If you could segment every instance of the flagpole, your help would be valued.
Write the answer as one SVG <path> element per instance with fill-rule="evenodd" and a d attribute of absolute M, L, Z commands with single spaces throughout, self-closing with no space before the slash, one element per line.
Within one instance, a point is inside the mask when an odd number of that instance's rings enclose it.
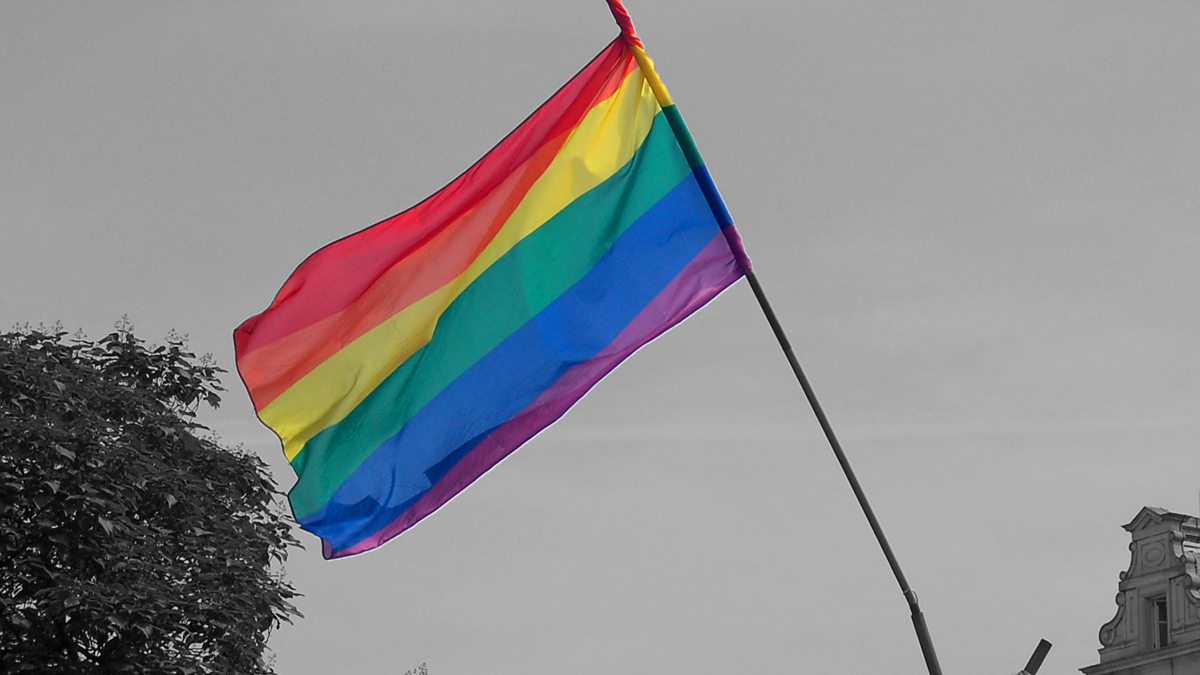
<path fill-rule="evenodd" d="M 757 277 L 752 270 L 746 270 L 746 277 L 804 393 L 867 520 L 909 606 L 916 635 L 930 675 L 941 675 L 940 665 L 916 594 L 909 584 L 873 510 L 809 381 L 802 368 L 780 323 Z"/>
<path fill-rule="evenodd" d="M 909 584 L 842 447 L 763 289 L 731 227 L 723 227 L 747 280 L 813 411 L 893 573 L 910 610 L 911 618 L 929 675 L 942 675 L 936 652 L 915 592 Z M 679 143 L 689 157 L 699 159 L 699 154 L 684 123 L 634 29 L 630 16 L 620 0 L 606 0 L 621 32 L 668 119 Z M 706 169 L 697 160 L 695 173 L 707 200 L 721 225 L 731 225 L 732 221 Z"/>

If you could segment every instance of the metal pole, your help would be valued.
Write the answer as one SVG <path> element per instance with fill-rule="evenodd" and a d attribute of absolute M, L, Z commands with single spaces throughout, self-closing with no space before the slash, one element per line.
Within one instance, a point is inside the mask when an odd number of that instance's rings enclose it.
<path fill-rule="evenodd" d="M 697 150 L 689 132 L 647 53 L 621 0 L 607 0 L 610 9 L 629 47 L 655 95 L 671 127 L 718 222 L 729 239 L 731 247 L 794 373 L 806 396 L 863 511 L 909 606 L 912 620 L 929 675 L 942 675 L 933 644 L 915 593 L 909 586 L 872 509 L 810 384 L 802 369 L 776 316 L 732 229 L 732 220 Z"/>
<path fill-rule="evenodd" d="M 1053 644 L 1042 638 L 1023 670 L 1017 675 L 1036 675 Z"/>
<path fill-rule="evenodd" d="M 752 290 L 803 391 L 866 518 L 910 608 L 912 621 L 927 668 L 930 675 L 941 675 L 940 665 L 916 594 L 909 585 L 867 498 L 815 393 L 797 358 L 787 337 L 756 275 L 752 270 L 747 270 L 746 277 Z"/>

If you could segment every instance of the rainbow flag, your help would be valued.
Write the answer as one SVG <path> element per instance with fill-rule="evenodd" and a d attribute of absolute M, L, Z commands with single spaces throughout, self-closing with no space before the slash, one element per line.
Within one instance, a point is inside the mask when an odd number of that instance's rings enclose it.
<path fill-rule="evenodd" d="M 235 329 L 236 364 L 260 420 L 277 434 L 298 479 L 288 496 L 297 522 L 322 538 L 326 559 L 372 550 L 433 512 L 561 415 L 625 358 L 706 303 L 750 269 L 739 239 L 678 114 L 662 88 L 630 27 L 494 148 L 444 188 L 408 210 L 330 244 L 310 255 L 288 278 L 269 307 Z"/>

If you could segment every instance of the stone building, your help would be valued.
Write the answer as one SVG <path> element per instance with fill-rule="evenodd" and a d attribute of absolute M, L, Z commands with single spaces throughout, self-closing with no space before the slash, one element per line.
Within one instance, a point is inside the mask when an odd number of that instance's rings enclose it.
<path fill-rule="evenodd" d="M 1130 567 L 1119 577 L 1116 615 L 1100 629 L 1100 663 L 1080 669 L 1087 675 L 1200 675 L 1200 518 L 1170 512 L 1160 508 L 1144 507 L 1131 522 L 1123 527 L 1132 535 Z"/>

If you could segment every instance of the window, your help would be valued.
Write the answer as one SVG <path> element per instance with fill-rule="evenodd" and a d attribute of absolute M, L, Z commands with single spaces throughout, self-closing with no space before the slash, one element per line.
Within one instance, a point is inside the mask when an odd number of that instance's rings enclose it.
<path fill-rule="evenodd" d="M 1152 647 L 1156 649 L 1168 646 L 1170 643 L 1170 635 L 1168 619 L 1167 602 L 1166 597 L 1160 597 L 1151 600 L 1150 632 L 1152 641 Z"/>

